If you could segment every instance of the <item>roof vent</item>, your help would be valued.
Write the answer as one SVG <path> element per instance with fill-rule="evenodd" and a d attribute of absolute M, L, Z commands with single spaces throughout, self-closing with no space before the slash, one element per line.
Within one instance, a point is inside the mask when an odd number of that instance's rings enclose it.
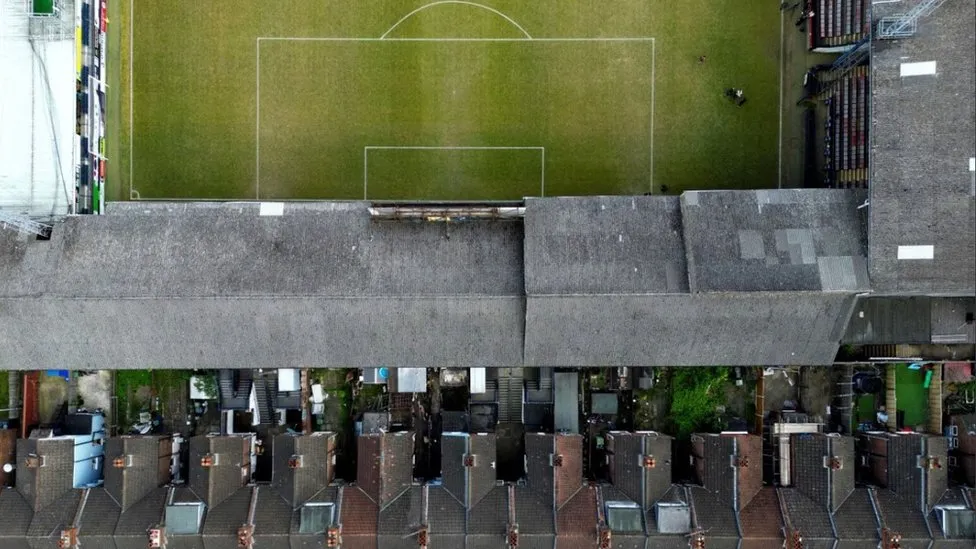
<path fill-rule="evenodd" d="M 201 467 L 208 468 L 213 467 L 219 465 L 219 454 L 210 454 L 208 453 L 202 457 L 200 463 Z"/>
<path fill-rule="evenodd" d="M 341 540 L 341 532 L 340 527 L 332 526 L 327 529 L 326 536 L 326 546 L 329 548 L 336 548 L 340 546 Z"/>
<path fill-rule="evenodd" d="M 653 455 L 642 455 L 641 458 L 641 466 L 646 469 L 652 469 L 656 467 L 656 461 Z"/>
<path fill-rule="evenodd" d="M 28 454 L 25 459 L 25 466 L 30 469 L 33 469 L 45 466 L 45 457 L 41 455 L 33 454 Z"/>
<path fill-rule="evenodd" d="M 303 467 L 304 460 L 302 455 L 292 455 L 288 460 L 288 467 L 291 469 L 298 469 Z"/>
<path fill-rule="evenodd" d="M 463 457 L 463 463 L 464 467 L 476 467 L 476 455 L 472 454 L 465 454 Z"/>
<path fill-rule="evenodd" d="M 165 533 L 164 528 L 160 527 L 156 527 L 158 528 L 153 528 L 148 531 L 149 542 L 148 547 L 151 549 L 156 549 L 163 548 L 165 545 L 164 537 L 165 539 Z"/>
<path fill-rule="evenodd" d="M 132 466 L 132 460 L 133 456 L 129 454 L 114 458 L 112 462 L 113 467 L 120 469 L 130 467 Z"/>

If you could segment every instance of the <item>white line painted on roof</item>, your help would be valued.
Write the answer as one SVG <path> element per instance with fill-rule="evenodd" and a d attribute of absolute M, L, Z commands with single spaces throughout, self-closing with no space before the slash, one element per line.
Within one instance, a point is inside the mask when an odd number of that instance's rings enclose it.
<path fill-rule="evenodd" d="M 898 246 L 897 257 L 900 260 L 930 260 L 934 259 L 934 245 L 904 245 L 902 246 Z"/>
<path fill-rule="evenodd" d="M 920 62 L 902 63 L 900 66 L 900 76 L 904 77 L 909 76 L 932 75 L 936 74 L 937 65 L 936 61 L 926 61 L 924 62 Z"/>
<path fill-rule="evenodd" d="M 259 214 L 261 216 L 282 216 L 284 212 L 284 202 L 261 202 Z"/>

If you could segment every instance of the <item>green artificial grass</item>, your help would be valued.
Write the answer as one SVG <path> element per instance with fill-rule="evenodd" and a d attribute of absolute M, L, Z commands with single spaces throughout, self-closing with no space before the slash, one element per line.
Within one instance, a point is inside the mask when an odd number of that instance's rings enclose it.
<path fill-rule="evenodd" d="M 910 370 L 907 365 L 900 364 L 896 366 L 896 395 L 898 409 L 904 412 L 904 425 L 910 427 L 922 425 L 927 421 L 928 401 L 928 391 L 922 387 L 925 375 L 924 370 Z"/>
<path fill-rule="evenodd" d="M 369 153 L 367 169 L 365 146 L 447 146 L 545 147 L 545 195 L 676 193 L 690 189 L 767 188 L 777 186 L 779 15 L 776 3 L 693 0 L 678 3 L 662 0 L 526 2 L 518 0 L 495 0 L 481 4 L 439 3 L 402 18 L 428 3 L 416 0 L 352 1 L 240 0 L 230 9 L 215 10 L 208 3 L 177 0 L 164 2 L 111 3 L 110 58 L 109 141 L 108 199 L 151 198 L 251 199 L 256 198 L 488 200 L 541 195 L 541 159 L 523 153 Z M 282 41 L 257 38 L 473 38 L 505 41 Z M 535 38 L 638 38 L 633 41 L 564 42 L 519 40 L 528 34 Z M 748 102 L 739 108 L 722 95 L 728 87 L 743 88 Z"/>

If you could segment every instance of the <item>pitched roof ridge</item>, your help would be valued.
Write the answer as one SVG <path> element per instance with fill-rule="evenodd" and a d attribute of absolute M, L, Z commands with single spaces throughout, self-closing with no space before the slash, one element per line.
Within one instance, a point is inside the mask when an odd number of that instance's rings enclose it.
<path fill-rule="evenodd" d="M 371 497 L 370 494 L 365 491 L 361 486 L 357 485 L 353 485 L 352 488 L 354 488 L 359 491 L 365 496 L 367 497 L 367 499 L 375 505 L 378 505 L 378 502 Z"/>
<path fill-rule="evenodd" d="M 112 502 L 119 506 L 121 512 L 122 505 L 111 493 L 109 490 L 105 489 L 104 485 L 98 487 L 110 498 Z M 145 498 L 149 494 L 147 494 L 138 500 L 132 503 L 132 506 Z"/>

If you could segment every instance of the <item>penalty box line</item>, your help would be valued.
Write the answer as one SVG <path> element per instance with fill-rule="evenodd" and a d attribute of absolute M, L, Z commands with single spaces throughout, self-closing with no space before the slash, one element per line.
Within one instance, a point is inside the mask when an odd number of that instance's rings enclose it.
<path fill-rule="evenodd" d="M 650 42 L 652 47 L 650 99 L 650 120 L 649 143 L 650 152 L 649 165 L 649 192 L 654 193 L 654 139 L 656 64 L 656 37 L 595 37 L 573 38 L 410 38 L 384 38 L 368 37 L 364 38 L 344 37 L 274 37 L 264 36 L 256 38 L 256 89 L 255 93 L 256 107 L 256 162 L 255 186 L 256 198 L 260 200 L 260 47 L 262 41 L 301 42 L 305 41 L 312 42 L 548 42 L 552 43 L 565 42 L 592 42 L 596 43 L 631 42 Z M 370 146 L 366 148 L 382 148 L 378 146 Z M 544 195 L 544 175 L 543 177 L 543 197 Z M 368 154 L 364 150 L 364 157 Z M 545 154 L 543 147 L 543 160 Z"/>
<path fill-rule="evenodd" d="M 368 201 L 368 156 L 370 150 L 481 150 L 532 150 L 540 152 L 541 173 L 540 176 L 540 196 L 545 198 L 545 166 L 546 162 L 545 151 L 545 147 L 539 146 L 380 146 L 370 145 L 364 147 L 363 164 L 363 179 L 364 201 Z"/>

